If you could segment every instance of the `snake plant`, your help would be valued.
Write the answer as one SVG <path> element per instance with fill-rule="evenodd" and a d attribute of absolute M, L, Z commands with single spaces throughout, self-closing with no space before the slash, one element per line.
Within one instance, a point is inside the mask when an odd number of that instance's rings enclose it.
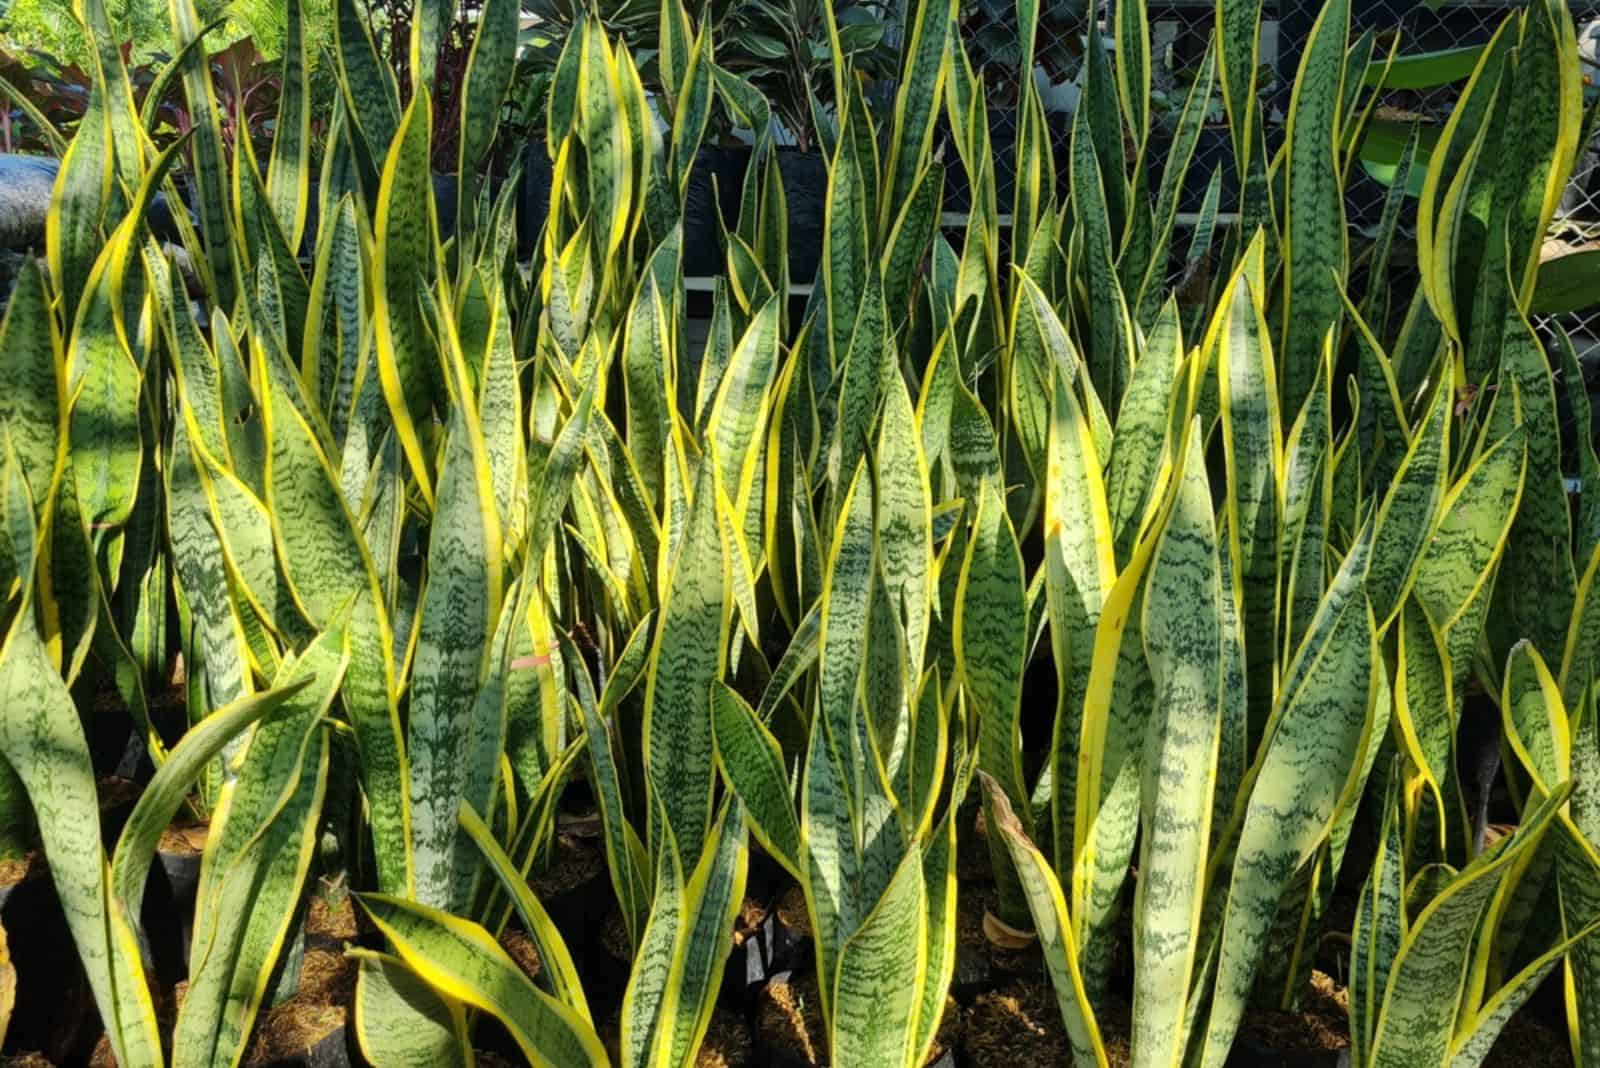
<path fill-rule="evenodd" d="M 460 85 L 443 87 L 435 59 L 449 4 L 417 7 L 408 77 L 389 69 L 356 0 L 334 4 L 331 41 L 312 41 L 290 0 L 271 141 L 234 136 L 216 98 L 193 0 L 171 0 L 177 54 L 140 101 L 98 0 L 76 10 L 95 45 L 86 115 L 64 149 L 41 263 L 23 267 L 0 329 L 0 851 L 42 848 L 115 1058 L 130 1065 L 238 1063 L 273 992 L 316 875 L 339 873 L 377 934 L 351 948 L 353 1035 L 373 1064 L 471 1064 L 477 1021 L 492 1015 L 531 1064 L 694 1064 L 718 998 L 754 854 L 768 855 L 804 892 L 831 1063 L 921 1065 L 932 1048 L 955 973 L 959 847 L 980 807 L 996 894 L 986 932 L 1040 946 L 1077 1064 L 1104 1064 L 1123 947 L 1131 948 L 1134 1064 L 1222 1066 L 1252 1005 L 1295 1005 L 1339 893 L 1360 887 L 1352 936 L 1351 1045 L 1359 1064 L 1475 1064 L 1541 980 L 1560 969 L 1575 1058 L 1600 1064 L 1600 830 L 1592 805 L 1600 612 L 1600 464 L 1591 438 L 1562 434 L 1559 410 L 1589 418 L 1575 346 L 1557 333 L 1552 359 L 1529 317 L 1542 239 L 1585 131 L 1569 14 L 1552 0 L 1507 15 L 1430 152 L 1407 147 L 1397 168 L 1418 173 L 1415 292 L 1387 284 L 1404 248 L 1402 173 L 1369 248 L 1347 238 L 1344 188 L 1394 58 L 1329 0 L 1303 52 L 1281 144 L 1269 150 L 1257 81 L 1261 4 L 1227 0 L 1155 181 L 1149 13 L 1129 3 L 1085 46 L 1080 101 L 1062 146 L 1029 79 L 1017 97 L 1014 195 L 1003 205 L 985 90 L 947 0 L 907 9 L 893 101 L 875 107 L 837 34 L 829 34 L 831 90 L 806 118 L 827 164 L 821 264 L 815 279 L 791 278 L 781 111 L 720 58 L 712 17 L 663 0 L 653 63 L 581 12 L 558 47 L 544 111 L 550 206 L 519 261 L 517 173 L 495 173 L 517 58 L 518 4 L 487 0 Z M 577 780 L 593 808 L 629 961 L 615 1017 L 533 886 Z M 159 834 L 180 812 L 209 822 L 182 1008 L 159 1018 L 139 907 Z M 703 344 L 689 326 L 687 198 L 708 129 L 748 131 L 751 161 L 723 219 Z M 156 771 L 107 855 L 81 700 L 114 688 Z M 1239 189 L 1226 223 L 1216 174 L 1196 220 L 1179 217 L 1212 93 L 1224 98 Z M 1488 707 L 1519 825 L 1494 830 L 1464 742 Z M 442 106 L 459 110 L 453 229 L 442 225 L 430 163 Z M 180 204 L 179 178 L 195 203 L 165 247 L 149 228 L 155 196 Z M 308 72 L 317 47 L 339 90 L 315 127 Z M 153 117 L 171 95 L 195 118 L 182 138 L 157 144 Z M 946 170 L 959 166 L 972 195 L 965 220 L 943 217 Z M 1022 70 L 1039 49 L 1036 4 L 1016 13 Z M 514 922 L 540 959 L 531 977 L 500 943 Z M 173 684 L 187 715 L 177 734 L 154 711 Z"/>

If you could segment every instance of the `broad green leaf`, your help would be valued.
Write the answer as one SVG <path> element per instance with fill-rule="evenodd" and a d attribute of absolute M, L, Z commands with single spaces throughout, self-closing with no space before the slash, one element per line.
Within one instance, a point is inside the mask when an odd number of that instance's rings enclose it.
<path fill-rule="evenodd" d="M 685 531 L 669 570 L 645 684 L 644 754 L 649 789 L 681 856 L 697 865 L 712 824 L 712 793 L 716 778 L 712 729 L 712 685 L 721 675 L 731 616 L 728 605 L 729 567 L 718 533 L 712 469 L 707 463 L 698 478 Z M 659 853 L 659 844 L 652 833 L 652 851 Z"/>
<path fill-rule="evenodd" d="M 1220 1065 L 1232 1041 L 1250 994 L 1278 903 L 1295 870 L 1307 863 L 1328 835 L 1340 798 L 1346 796 L 1362 767 L 1361 756 L 1372 728 L 1378 655 L 1374 621 L 1361 585 L 1368 545 L 1363 541 L 1353 548 L 1326 595 L 1288 672 L 1268 726 L 1262 752 L 1246 781 L 1247 806 L 1233 817 L 1240 825 L 1222 929 L 1216 987 L 1205 1045 L 1205 1064 Z"/>
<path fill-rule="evenodd" d="M 801 840 L 798 820 L 790 793 L 785 763 L 778 743 L 739 694 L 718 682 L 713 695 L 713 719 L 719 763 L 730 785 L 740 796 L 754 832 L 763 845 L 787 870 L 798 875 Z"/>
<path fill-rule="evenodd" d="M 436 220 L 428 153 L 432 129 L 430 97 L 420 90 L 407 108 L 384 163 L 376 210 L 372 317 L 375 325 L 380 382 L 405 454 L 425 499 L 433 498 L 432 457 L 425 448 L 423 436 L 430 423 L 440 376 L 417 298 L 417 290 L 431 283 L 434 271 Z"/>
<path fill-rule="evenodd" d="M 1143 759 L 1142 819 L 1143 841 L 1133 919 L 1135 950 L 1134 1041 L 1141 1063 L 1179 1065 L 1184 1055 L 1185 1002 L 1174 993 L 1190 989 L 1200 953 L 1200 933 L 1224 707 L 1221 567 L 1203 460 L 1196 440 L 1183 464 L 1181 485 L 1151 564 L 1144 600 L 1142 634 L 1155 686 L 1156 704 Z"/>
<path fill-rule="evenodd" d="M 359 967 L 353 1010 L 355 1035 L 362 1054 L 371 1064 L 407 1068 L 457 1068 L 466 1064 L 470 1041 L 461 1004 L 440 996 L 399 958 L 370 950 L 351 950 Z"/>
<path fill-rule="evenodd" d="M 1286 130 L 1286 181 L 1283 336 L 1280 353 L 1282 401 L 1286 411 L 1298 411 L 1316 378 L 1326 333 L 1339 324 L 1342 306 L 1338 288 L 1349 268 L 1343 197 L 1339 180 L 1339 157 L 1350 6 L 1347 0 L 1334 0 L 1320 12 L 1308 38 L 1291 95 Z"/>
<path fill-rule="evenodd" d="M 561 1068 L 608 1064 L 606 1054 L 592 1026 L 578 1014 L 534 985 L 482 927 L 463 919 L 401 899 L 368 893 L 357 898 L 409 968 L 438 993 L 495 1016 L 506 1028 L 528 1061 L 542 1068 Z"/>
<path fill-rule="evenodd" d="M 842 1064 L 908 1065 L 921 1007 L 916 983 L 927 964 L 924 939 L 925 905 L 922 858 L 916 850 L 907 854 L 883 895 L 842 948 L 833 980 L 833 1013 L 830 1033 L 832 1058 Z"/>
<path fill-rule="evenodd" d="M 503 591 L 500 530 L 488 460 L 473 408 L 465 404 L 454 409 L 441 461 L 415 650 L 412 661 L 407 746 L 416 901 L 455 911 L 464 910 L 474 857 L 460 846 L 457 813 L 463 803 L 488 812 L 499 772 L 497 757 L 505 736 L 504 708 L 485 708 L 475 699 L 487 672 L 490 640 L 500 616 Z"/>

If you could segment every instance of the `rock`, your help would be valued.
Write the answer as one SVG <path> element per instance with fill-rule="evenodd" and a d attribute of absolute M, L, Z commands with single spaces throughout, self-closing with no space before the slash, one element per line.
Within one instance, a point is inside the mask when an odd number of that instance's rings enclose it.
<path fill-rule="evenodd" d="M 59 162 L 53 158 L 0 154 L 0 247 L 8 249 L 43 249 L 47 215 Z"/>

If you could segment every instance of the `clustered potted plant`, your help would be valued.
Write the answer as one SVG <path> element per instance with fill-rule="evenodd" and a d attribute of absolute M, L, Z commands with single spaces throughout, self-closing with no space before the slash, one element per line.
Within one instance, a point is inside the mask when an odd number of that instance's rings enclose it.
<path fill-rule="evenodd" d="M 1508 15 L 1424 163 L 1412 233 L 1399 225 L 1408 181 L 1392 182 L 1369 252 L 1351 253 L 1345 194 L 1386 69 L 1340 0 L 1323 8 L 1296 74 L 1282 146 L 1266 156 L 1252 10 L 1222 0 L 1216 48 L 1176 110 L 1160 174 L 1146 169 L 1158 133 L 1143 7 L 1087 39 L 1066 148 L 1054 146 L 1040 83 L 1016 85 L 1012 190 L 1002 198 L 986 86 L 945 3 L 921 0 L 906 11 L 891 99 L 874 101 L 833 26 L 808 131 L 826 168 L 819 263 L 804 307 L 793 307 L 782 109 L 720 58 L 713 13 L 665 3 L 657 97 L 625 37 L 575 12 L 543 92 L 518 61 L 518 0 L 485 0 L 460 71 L 443 62 L 453 7 L 409 8 L 406 65 L 354 0 L 338 0 L 328 49 L 337 93 L 318 145 L 303 4 L 290 2 L 269 137 L 232 132 L 192 0 L 172 0 L 178 58 L 161 72 L 190 125 L 175 137 L 137 97 L 98 0 L 86 0 L 92 100 L 61 158 L 41 258 L 24 264 L 0 322 L 0 918 L 0 1024 L 67 1063 L 461 1065 L 497 1059 L 567 1066 L 1076 1064 L 1438 1066 L 1600 1059 L 1600 602 L 1600 463 L 1576 346 L 1533 316 L 1552 283 L 1543 252 L 1588 131 L 1566 7 L 1541 0 Z M 688 207 L 704 145 L 734 127 L 754 140 L 720 237 L 709 317 L 690 319 Z M 1189 168 L 1221 96 L 1239 193 L 1180 229 Z M 519 189 L 497 178 L 537 115 L 552 167 L 526 259 L 517 250 Z M 181 177 L 196 191 L 169 250 L 151 235 L 154 198 Z M 942 144 L 967 177 L 971 210 L 946 227 Z M 437 134 L 454 139 L 454 229 L 436 204 Z M 1022 5 L 1022 70 L 1038 26 Z"/>

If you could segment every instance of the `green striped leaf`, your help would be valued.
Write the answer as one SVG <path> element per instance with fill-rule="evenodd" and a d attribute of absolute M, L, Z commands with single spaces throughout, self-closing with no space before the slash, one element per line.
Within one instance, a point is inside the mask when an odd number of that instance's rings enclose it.
<path fill-rule="evenodd" d="M 1571 508 L 1563 478 L 1560 419 L 1550 361 L 1540 340 L 1519 312 L 1506 316 L 1500 359 L 1500 393 L 1516 391 L 1527 436 L 1527 464 L 1522 496 L 1507 539 L 1493 605 L 1485 628 L 1497 659 L 1517 641 L 1530 638 L 1538 649 L 1553 651 L 1562 645 L 1575 603 L 1577 578 L 1573 565 Z"/>
<path fill-rule="evenodd" d="M 1251 991 L 1280 898 L 1296 870 L 1308 862 L 1329 833 L 1340 799 L 1348 795 L 1362 768 L 1361 756 L 1373 724 L 1378 659 L 1374 621 L 1361 586 L 1368 546 L 1364 540 L 1352 549 L 1327 592 L 1288 671 L 1268 728 L 1263 752 L 1247 779 L 1248 805 L 1234 819 L 1242 819 L 1224 916 L 1215 992 L 1205 1044 L 1204 1064 L 1220 1066 L 1233 1039 Z"/>
<path fill-rule="evenodd" d="M 1368 1062 L 1378 1068 L 1447 1064 L 1462 1005 L 1461 993 L 1474 941 L 1473 932 L 1490 901 L 1516 869 L 1521 857 L 1537 848 L 1567 793 L 1562 789 L 1533 810 L 1512 837 L 1493 847 L 1456 876 L 1427 904 L 1406 931 L 1387 978 L 1381 1011 L 1375 1022 Z"/>
<path fill-rule="evenodd" d="M 721 675 L 730 622 L 728 603 L 729 569 L 718 532 L 712 467 L 702 465 L 682 539 L 672 560 L 646 677 L 644 733 L 645 767 L 650 789 L 682 857 L 697 864 L 712 823 L 712 792 L 715 782 L 712 724 L 712 685 Z M 652 834 L 652 851 L 660 851 Z"/>
<path fill-rule="evenodd" d="M 535 986 L 490 935 L 477 924 L 409 901 L 377 894 L 363 894 L 356 898 L 408 967 L 439 994 L 490 1014 L 500 1021 L 532 1064 L 545 1068 L 608 1064 L 605 1052 L 592 1026 L 578 1014 Z"/>
<path fill-rule="evenodd" d="M 1239 607 L 1244 626 L 1252 736 L 1258 732 L 1277 689 L 1276 625 L 1281 499 L 1280 473 L 1284 455 L 1276 360 L 1270 341 L 1260 293 L 1249 277 L 1248 259 L 1225 290 L 1207 342 L 1214 347 L 1226 475 L 1225 498 L 1230 561 L 1238 582 Z M 1259 236 L 1251 247 L 1258 252 L 1262 248 Z"/>
<path fill-rule="evenodd" d="M 350 949 L 347 954 L 355 957 L 359 968 L 353 1010 L 355 1035 L 363 1057 L 372 1064 L 397 1068 L 456 1068 L 466 1065 L 470 1042 L 466 1019 L 460 1004 L 440 996 L 399 958 L 370 950 Z"/>
<path fill-rule="evenodd" d="M 301 0 L 290 0 L 285 6 L 285 24 L 277 115 L 266 183 L 267 197 L 290 250 L 299 250 L 306 219 L 309 196 L 311 95 L 309 89 L 309 49 L 305 39 L 304 8 Z"/>
<path fill-rule="evenodd" d="M 520 7 L 514 0 L 496 0 L 485 4 L 479 16 L 461 85 L 461 122 L 458 152 L 459 183 L 456 216 L 459 227 L 471 220 L 479 186 L 479 172 L 495 140 L 503 103 L 513 79 L 517 50 Z"/>
<path fill-rule="evenodd" d="M 204 256 L 199 268 L 215 306 L 229 308 L 243 283 L 239 276 L 238 257 L 230 216 L 227 169 L 221 121 L 222 112 L 217 100 L 210 65 L 203 43 L 190 50 L 191 43 L 204 40 L 204 30 L 192 0 L 168 0 L 174 43 L 179 47 L 187 109 L 195 124 L 190 165 L 197 189 L 198 213 Z"/>
<path fill-rule="evenodd" d="M 1351 1057 L 1354 1064 L 1365 1064 L 1390 970 L 1404 937 L 1407 920 L 1405 912 L 1405 854 L 1400 816 L 1399 794 L 1401 778 L 1398 765 L 1391 770 L 1385 795 L 1384 816 L 1377 852 L 1357 902 L 1352 937 L 1350 999 Z"/>
<path fill-rule="evenodd" d="M 90 86 L 87 104 L 77 132 L 67 147 L 59 166 L 46 221 L 46 247 L 51 278 L 62 299 L 63 317 L 69 324 L 76 319 L 78 306 L 86 292 L 92 267 L 105 243 L 103 237 L 113 177 L 113 151 L 110 143 L 111 133 L 103 87 L 98 80 Z"/>
<path fill-rule="evenodd" d="M 33 509 L 41 510 L 52 493 L 60 446 L 66 442 L 64 422 L 67 406 L 64 358 L 43 273 L 37 264 L 30 261 L 21 268 L 0 325 L 0 376 L 9 386 L 0 397 L 0 419 L 30 490 Z"/>
<path fill-rule="evenodd" d="M 592 1020 L 575 964 L 563 939 L 547 912 L 529 887 L 524 873 L 518 869 L 496 840 L 488 827 L 467 802 L 463 801 L 459 814 L 461 827 L 479 850 L 501 886 L 510 898 L 537 952 L 541 967 L 536 982 L 587 1022 Z"/>
<path fill-rule="evenodd" d="M 1339 141 L 1343 118 L 1341 114 L 1350 16 L 1348 0 L 1333 0 L 1318 16 L 1306 44 L 1290 100 L 1286 134 L 1286 185 L 1282 364 L 1282 400 L 1286 411 L 1298 411 L 1316 378 L 1326 333 L 1338 324 L 1343 305 L 1336 281 L 1344 278 L 1348 266 L 1343 199 L 1339 179 Z"/>
<path fill-rule="evenodd" d="M 1182 467 L 1180 488 L 1154 553 L 1144 598 L 1142 632 L 1155 687 L 1157 715 L 1148 734 L 1143 757 L 1142 824 L 1144 832 L 1134 910 L 1135 969 L 1134 1042 L 1140 1063 L 1178 1065 L 1184 1056 L 1185 1002 L 1174 993 L 1190 989 L 1200 953 L 1200 932 L 1224 712 L 1222 598 L 1218 542 L 1197 433 Z"/>
<path fill-rule="evenodd" d="M 394 636 L 373 558 L 342 497 L 334 472 L 314 434 L 275 381 L 262 407 L 269 450 L 266 467 L 266 504 L 285 574 L 297 604 L 313 626 L 325 626 L 349 604 L 352 653 L 343 696 L 360 751 L 362 783 L 367 796 L 381 887 L 406 890 L 411 886 L 411 844 L 407 768 L 394 687 Z"/>
<path fill-rule="evenodd" d="M 110 868 L 109 899 L 133 929 L 138 930 L 145 885 L 161 834 L 166 830 L 202 771 L 228 744 L 316 680 L 306 675 L 281 687 L 247 696 L 212 713 L 183 735 L 142 792 L 119 837 Z"/>
<path fill-rule="evenodd" d="M 1368 592 L 1380 630 L 1386 628 L 1399 611 L 1406 598 L 1445 495 L 1448 474 L 1449 392 L 1441 388 L 1435 395 L 1385 495 L 1377 513 L 1366 582 Z"/>
<path fill-rule="evenodd" d="M 785 762 L 778 743 L 739 694 L 718 682 L 713 695 L 713 718 L 718 760 L 724 775 L 743 803 L 752 830 L 763 845 L 785 868 L 798 876 L 801 838 L 798 820 L 790 793 Z"/>
<path fill-rule="evenodd" d="M 920 1008 L 917 981 L 927 964 L 923 930 L 926 904 L 922 858 L 916 850 L 905 856 L 885 892 L 859 927 L 843 945 L 832 981 L 833 1014 L 830 1035 L 831 1054 L 838 1064 L 911 1065 Z"/>
<path fill-rule="evenodd" d="M 1441 517 L 1417 565 L 1414 596 L 1445 640 L 1458 695 L 1476 649 L 1493 580 L 1522 490 L 1527 456 L 1525 432 L 1519 427 L 1479 456 L 1447 494 L 1441 506 Z"/>
<path fill-rule="evenodd" d="M 986 484 L 980 494 L 961 571 L 953 629 L 956 663 L 979 724 L 979 768 L 1004 790 L 1014 809 L 1027 804 L 1028 793 L 1022 766 L 1020 723 L 1021 684 L 1028 642 L 1023 566 L 1015 535 L 997 492 Z M 1001 897 L 1001 920 L 1019 928 L 1026 925 L 1025 899 L 1010 873 L 1009 857 L 999 840 L 990 841 Z"/>
<path fill-rule="evenodd" d="M 280 951 L 296 911 L 315 843 L 328 763 L 328 739 L 321 722 L 339 689 L 349 658 L 344 631 L 336 627 L 322 634 L 301 656 L 283 665 L 274 689 L 293 687 L 298 690 L 258 724 L 243 755 L 236 780 L 229 785 L 222 813 L 208 833 L 190 948 L 190 984 L 173 1033 L 174 1066 L 237 1060 L 265 995 Z"/>
<path fill-rule="evenodd" d="M 55 892 L 119 1064 L 159 1064 L 161 1055 L 154 1008 L 144 984 L 138 946 L 125 922 L 114 912 L 108 919 L 106 873 L 93 766 L 80 719 L 57 669 L 50 661 L 36 625 L 26 584 L 22 605 L 0 645 L 0 753 L 21 780 L 34 813 Z"/>
<path fill-rule="evenodd" d="M 1023 885 L 1031 915 L 1077 1065 L 1107 1068 L 1108 1058 L 1077 964 L 1077 951 L 1073 937 L 1073 927 L 1061 890 L 1047 861 L 1029 841 L 1000 785 L 980 770 L 979 775 L 994 820 L 989 824 L 998 834 L 1013 859 Z"/>
<path fill-rule="evenodd" d="M 460 847 L 457 814 L 463 803 L 488 812 L 499 774 L 498 759 L 505 732 L 503 707 L 483 708 L 476 699 L 487 672 L 490 641 L 501 613 L 503 590 L 500 531 L 488 459 L 472 407 L 454 407 L 441 461 L 412 669 L 406 754 L 410 764 L 409 787 L 416 901 L 457 912 L 465 907 L 474 858 Z"/>
<path fill-rule="evenodd" d="M 420 90 L 407 107 L 383 165 L 382 182 L 377 195 L 372 316 L 376 331 L 378 366 L 383 392 L 411 470 L 427 500 L 432 501 L 432 459 L 423 444 L 433 408 L 438 373 L 433 350 L 417 301 L 418 288 L 429 285 L 434 274 L 436 220 L 428 152 L 431 136 L 431 105 L 428 93 Z"/>

